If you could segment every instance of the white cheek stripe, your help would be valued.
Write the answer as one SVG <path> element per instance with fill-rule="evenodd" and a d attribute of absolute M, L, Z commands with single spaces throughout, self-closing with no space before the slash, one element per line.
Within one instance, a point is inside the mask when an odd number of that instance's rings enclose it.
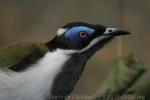
<path fill-rule="evenodd" d="M 89 45 L 82 49 L 83 50 L 77 51 L 80 53 L 85 51 L 89 49 L 95 45 L 99 42 L 106 38 L 110 37 L 108 36 L 102 36 L 98 37 L 93 40 L 89 43 Z"/>
<path fill-rule="evenodd" d="M 67 29 L 61 28 L 59 28 L 56 33 L 57 33 L 57 36 L 59 36 L 65 33 Z"/>
<path fill-rule="evenodd" d="M 89 49 L 95 45 L 99 42 L 106 38 L 111 37 L 107 35 L 102 35 L 104 36 L 100 36 L 92 40 L 89 44 L 89 45 L 84 48 L 80 50 L 64 50 L 68 53 L 67 54 L 80 53 L 81 53 Z"/>
<path fill-rule="evenodd" d="M 105 34 L 111 34 L 111 33 L 116 31 L 118 29 L 114 28 L 106 28 L 106 31 L 103 33 L 104 35 L 98 37 L 92 40 L 89 44 L 89 45 L 82 49 L 83 50 L 77 51 L 80 53 L 85 51 L 89 49 L 93 46 L 97 44 L 99 42 L 106 38 L 110 37 L 111 36 Z M 111 32 L 110 33 L 110 31 L 111 31 Z"/>

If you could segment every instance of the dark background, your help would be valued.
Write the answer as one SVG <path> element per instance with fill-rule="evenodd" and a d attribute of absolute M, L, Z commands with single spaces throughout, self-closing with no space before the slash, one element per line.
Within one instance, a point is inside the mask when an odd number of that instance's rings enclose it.
<path fill-rule="evenodd" d="M 101 24 L 106 25 L 110 27 L 120 27 L 133 33 L 132 35 L 113 40 L 113 41 L 106 46 L 100 51 L 89 61 L 83 74 L 80 80 L 75 88 L 74 93 L 83 94 L 94 94 L 99 86 L 106 78 L 110 68 L 109 66 L 114 59 L 119 59 L 120 53 L 120 46 L 122 50 L 121 56 L 125 56 L 130 53 L 134 53 L 138 55 L 142 60 L 147 68 L 150 64 L 150 4 L 150 0 L 90 0 L 0 0 L 0 46 L 12 43 L 21 42 L 34 42 L 32 41 L 46 42 L 54 37 L 57 29 L 58 28 L 70 22 L 80 21 L 87 22 L 95 24 Z M 144 83 L 145 80 L 149 80 L 147 76 L 150 74 L 147 71 L 142 78 L 138 81 L 134 87 L 135 88 Z M 121 46 L 118 45 L 121 43 Z"/>

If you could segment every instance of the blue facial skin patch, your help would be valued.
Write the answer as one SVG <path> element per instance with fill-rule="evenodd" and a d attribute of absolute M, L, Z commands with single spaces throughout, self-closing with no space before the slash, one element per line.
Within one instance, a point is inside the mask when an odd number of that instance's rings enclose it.
<path fill-rule="evenodd" d="M 94 29 L 84 26 L 76 26 L 78 27 L 74 27 L 66 31 L 65 36 L 67 38 L 72 42 L 76 43 L 80 42 L 85 38 L 81 38 L 79 34 L 81 31 L 88 33 L 87 34 L 87 38 L 92 35 L 95 31 Z"/>

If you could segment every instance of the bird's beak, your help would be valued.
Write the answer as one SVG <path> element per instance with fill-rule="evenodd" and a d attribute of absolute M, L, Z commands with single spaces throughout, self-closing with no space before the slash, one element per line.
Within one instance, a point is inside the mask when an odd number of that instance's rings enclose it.
<path fill-rule="evenodd" d="M 104 35 L 113 36 L 127 35 L 131 33 L 123 30 L 119 30 L 115 28 L 106 28 L 106 32 L 105 30 Z"/>

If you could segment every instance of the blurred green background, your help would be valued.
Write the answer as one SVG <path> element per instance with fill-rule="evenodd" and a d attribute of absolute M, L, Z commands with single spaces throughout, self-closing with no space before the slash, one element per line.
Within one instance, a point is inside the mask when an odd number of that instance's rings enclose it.
<path fill-rule="evenodd" d="M 102 24 L 111 27 L 120 27 L 133 33 L 132 35 L 122 37 L 122 54 L 123 56 L 127 55 L 132 52 L 138 55 L 143 61 L 146 66 L 150 65 L 150 23 L 150 0 L 125 0 L 121 3 L 119 3 L 123 0 L 0 0 L 0 46 L 12 43 L 21 42 L 34 42 L 32 41 L 46 42 L 54 37 L 57 29 L 58 28 L 70 22 L 81 21 L 96 24 Z M 75 88 L 73 93 L 84 94 L 94 94 L 100 84 L 104 81 L 107 76 L 109 70 L 109 66 L 112 60 L 119 58 L 118 53 L 118 49 L 119 49 L 118 45 L 119 39 L 115 39 L 106 46 L 93 57 L 88 63 L 83 74 Z M 135 88 L 142 84 L 147 80 L 149 80 L 149 72 L 147 71 L 142 78 L 138 81 L 134 87 Z"/>

